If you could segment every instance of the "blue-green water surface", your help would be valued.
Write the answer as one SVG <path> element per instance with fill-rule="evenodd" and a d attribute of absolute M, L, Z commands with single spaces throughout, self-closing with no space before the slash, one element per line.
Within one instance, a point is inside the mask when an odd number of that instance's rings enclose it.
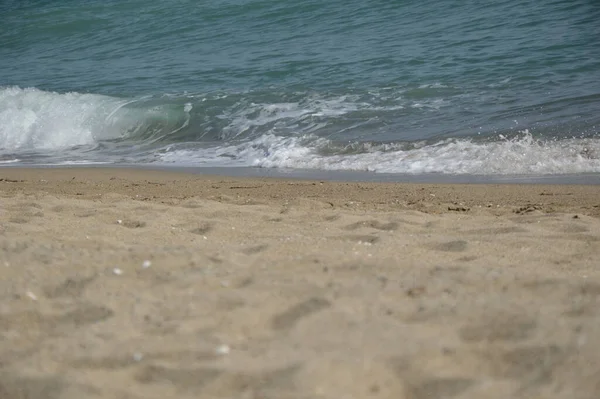
<path fill-rule="evenodd" d="M 233 0 L 211 1 L 167 0 L 159 2 L 78 0 L 52 1 L 0 0 L 0 163 L 25 164 L 122 163 L 204 166 L 253 166 L 273 168 L 333 170 L 363 170 L 392 173 L 505 174 L 560 174 L 600 172 L 600 2 L 593 0 L 553 1 L 409 1 L 351 1 Z"/>

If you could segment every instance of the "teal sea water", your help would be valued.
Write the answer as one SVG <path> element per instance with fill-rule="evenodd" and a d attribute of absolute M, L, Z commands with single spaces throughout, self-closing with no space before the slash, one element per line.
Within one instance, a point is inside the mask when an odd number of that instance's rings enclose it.
<path fill-rule="evenodd" d="M 406 174 L 528 175 L 600 173 L 600 0 L 495 1 L 453 0 L 294 1 L 290 0 L 166 0 L 158 2 L 135 0 L 0 0 L 0 164 L 140 164 L 212 167 L 231 166 L 292 169 L 367 171 Z"/>

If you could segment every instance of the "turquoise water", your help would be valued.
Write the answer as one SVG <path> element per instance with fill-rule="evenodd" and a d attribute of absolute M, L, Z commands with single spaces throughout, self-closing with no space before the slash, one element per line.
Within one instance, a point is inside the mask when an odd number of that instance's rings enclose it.
<path fill-rule="evenodd" d="M 600 173 L 600 2 L 593 0 L 553 1 L 351 1 L 231 0 L 198 2 L 186 0 L 144 1 L 28 1 L 0 0 L 0 163 L 9 164 L 123 163 L 192 166 L 251 166 L 282 169 L 352 170 L 394 173 L 440 173 L 447 174 L 520 175 Z"/>

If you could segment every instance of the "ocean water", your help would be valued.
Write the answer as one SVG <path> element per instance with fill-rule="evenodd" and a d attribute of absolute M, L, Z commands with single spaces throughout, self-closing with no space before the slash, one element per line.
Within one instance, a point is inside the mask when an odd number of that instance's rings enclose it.
<path fill-rule="evenodd" d="M 188 167 L 256 167 L 276 170 L 361 171 L 400 174 L 482 175 L 559 175 L 600 173 L 600 0 L 495 1 L 453 0 L 322 1 L 262 0 L 166 0 L 159 2 L 135 0 L 0 0 L 0 165 L 126 164 Z"/>

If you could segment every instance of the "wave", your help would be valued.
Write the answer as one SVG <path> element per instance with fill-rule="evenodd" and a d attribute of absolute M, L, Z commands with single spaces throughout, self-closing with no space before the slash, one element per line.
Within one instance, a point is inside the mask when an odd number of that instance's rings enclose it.
<path fill-rule="evenodd" d="M 83 164 L 88 163 L 153 163 L 189 166 L 236 166 L 274 168 L 370 171 L 380 173 L 422 174 L 427 173 L 505 175 L 591 173 L 600 172 L 600 139 L 594 126 L 569 124 L 563 135 L 556 135 L 559 125 L 550 125 L 551 131 L 515 131 L 514 127 L 461 136 L 459 132 L 450 139 L 437 132 L 444 132 L 445 103 L 453 101 L 453 92 L 462 95 L 461 89 L 440 84 L 411 87 L 384 88 L 360 92 L 349 90 L 343 93 L 331 93 L 259 91 L 229 93 L 165 94 L 132 98 L 119 98 L 96 94 L 58 93 L 31 88 L 22 89 L 17 87 L 0 88 L 0 164 L 37 163 Z M 504 108 L 498 112 L 509 112 L 501 118 L 505 123 L 515 115 Z M 426 135 L 419 129 L 425 122 L 429 128 Z"/>
<path fill-rule="evenodd" d="M 138 142 L 224 141 L 257 137 L 265 133 L 276 132 L 280 134 L 303 134 L 321 130 L 321 134 L 329 134 L 328 128 L 335 120 L 352 113 L 363 113 L 359 116 L 363 121 L 338 124 L 336 128 L 338 132 L 357 127 L 369 121 L 370 116 L 405 108 L 398 103 L 380 104 L 375 96 L 363 98 L 359 95 L 320 95 L 303 92 L 293 93 L 275 93 L 269 92 L 193 94 L 147 96 L 136 98 L 118 98 L 95 94 L 59 93 L 30 88 L 9 87 L 0 89 L 0 150 L 48 150 L 82 146 L 93 146 L 104 141 L 134 140 Z"/>
<path fill-rule="evenodd" d="M 189 118 L 190 105 L 175 107 L 169 104 L 153 104 L 151 98 L 123 99 L 94 94 L 68 93 L 59 93 L 44 91 L 34 88 L 9 87 L 0 89 L 0 150 L 54 150 L 82 146 L 93 146 L 100 142 L 136 138 L 150 139 L 172 133 L 185 126 Z"/>
<path fill-rule="evenodd" d="M 341 145 L 326 139 L 313 136 L 293 137 L 282 137 L 266 135 L 241 144 L 208 149 L 182 149 L 168 146 L 157 152 L 155 162 L 191 166 L 249 166 L 273 168 L 366 171 L 381 173 L 422 174 L 432 173 L 447 174 L 499 175 L 538 175 L 584 173 L 600 173 L 600 138 L 549 140 L 537 139 L 526 130 L 510 138 L 500 136 L 495 139 L 477 140 L 472 138 L 460 139 L 446 139 L 434 142 L 378 143 L 355 143 Z"/>

